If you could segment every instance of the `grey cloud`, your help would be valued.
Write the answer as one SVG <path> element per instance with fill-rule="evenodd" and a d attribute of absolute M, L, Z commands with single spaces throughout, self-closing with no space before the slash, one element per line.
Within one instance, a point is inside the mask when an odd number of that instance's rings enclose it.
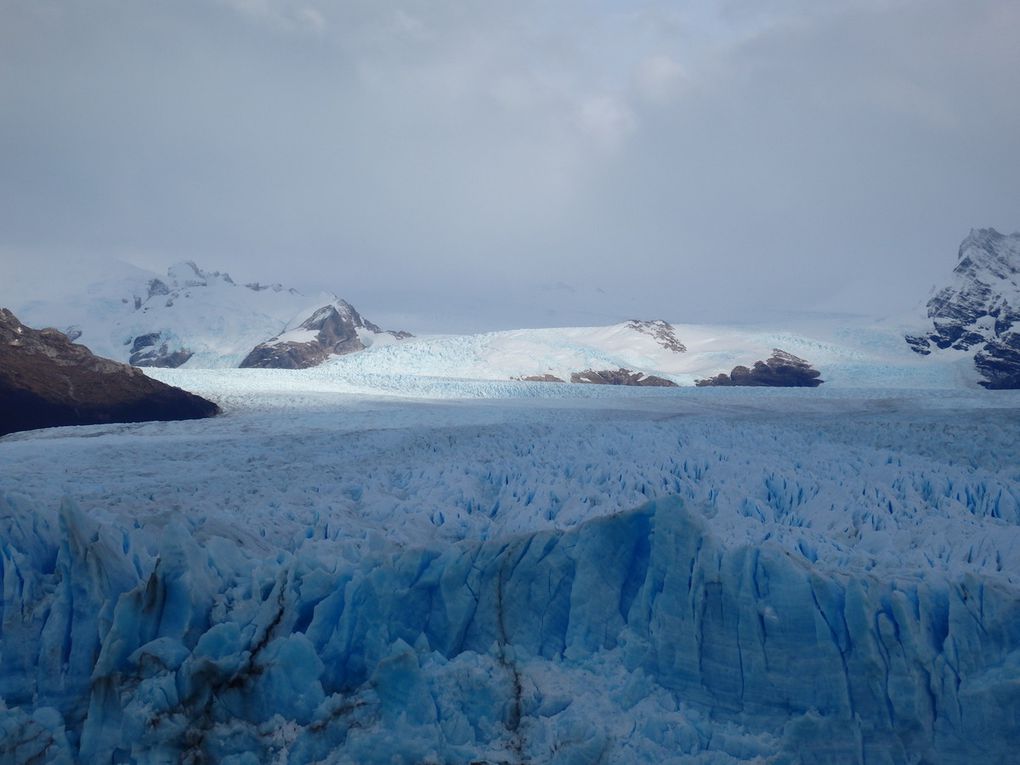
<path fill-rule="evenodd" d="M 1010 93 L 1020 57 L 1010 35 L 1020 24 L 1016 4 L 1008 0 L 805 3 L 645 3 L 619 7 L 586 3 L 284 2 L 277 0 L 184 0 L 178 3 L 8 1 L 0 6 L 0 255 L 10 267 L 24 253 L 40 260 L 109 254 L 157 267 L 184 257 L 263 280 L 287 280 L 339 290 L 372 316 L 394 316 L 418 330 L 608 321 L 640 314 L 682 320 L 754 319 L 790 305 L 881 311 L 923 295 L 929 283 L 950 268 L 956 243 L 973 224 L 1019 229 L 1020 107 Z M 541 287 L 558 281 L 576 288 L 573 294 Z"/>

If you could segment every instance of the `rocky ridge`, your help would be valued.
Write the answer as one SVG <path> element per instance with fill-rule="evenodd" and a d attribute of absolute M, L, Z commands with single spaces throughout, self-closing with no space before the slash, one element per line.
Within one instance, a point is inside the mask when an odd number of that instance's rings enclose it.
<path fill-rule="evenodd" d="M 562 383 L 566 381 L 559 377 L 549 373 L 543 374 L 522 376 L 511 378 L 515 380 L 527 382 L 539 382 Z"/>
<path fill-rule="evenodd" d="M 571 373 L 570 383 L 653 387 L 678 387 L 676 383 L 665 378 L 621 368 L 616 370 L 594 370 L 590 369 L 580 372 Z"/>
<path fill-rule="evenodd" d="M 995 389 L 1020 388 L 1020 232 L 1006 236 L 990 228 L 972 230 L 960 246 L 957 265 L 949 283 L 934 293 L 926 305 L 926 313 L 932 327 L 921 333 L 905 335 L 905 340 L 916 353 L 926 355 L 945 350 L 974 351 L 974 362 L 984 387 Z"/>
<path fill-rule="evenodd" d="M 634 319 L 627 322 L 627 326 L 633 330 L 649 336 L 656 340 L 664 349 L 679 353 L 687 352 L 687 347 L 680 341 L 673 326 L 664 320 L 640 320 Z"/>
<path fill-rule="evenodd" d="M 772 357 L 764 361 L 759 360 L 750 368 L 738 364 L 729 374 L 721 373 L 711 378 L 696 381 L 696 385 L 700 387 L 718 386 L 722 387 L 737 386 L 768 387 L 816 387 L 825 382 L 820 379 L 820 373 L 806 360 L 779 349 L 773 349 Z"/>
<path fill-rule="evenodd" d="M 364 334 L 388 335 L 395 339 L 405 339 L 411 337 L 410 333 L 386 331 L 363 318 L 352 305 L 343 300 L 339 300 L 318 309 L 296 327 L 256 346 L 240 364 L 240 368 L 277 368 L 298 369 L 316 366 L 332 355 L 344 355 L 362 350 L 367 347 L 363 339 Z"/>
<path fill-rule="evenodd" d="M 143 372 L 130 366 L 96 356 L 84 346 L 73 343 L 66 335 L 55 329 L 36 330 L 25 326 L 8 309 L 0 309 L 0 435 L 18 431 L 57 426 L 164 420 L 196 419 L 216 415 L 219 410 L 215 404 L 200 397 L 149 378 Z"/>

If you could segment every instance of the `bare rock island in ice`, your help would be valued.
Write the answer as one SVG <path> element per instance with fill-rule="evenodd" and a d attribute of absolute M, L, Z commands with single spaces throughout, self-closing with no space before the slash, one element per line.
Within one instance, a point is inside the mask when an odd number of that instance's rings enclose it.
<path fill-rule="evenodd" d="M 993 389 L 1020 389 L 1020 233 L 1004 235 L 992 229 L 971 230 L 959 248 L 958 261 L 950 282 L 936 292 L 927 303 L 926 312 L 932 326 L 924 332 L 906 335 L 906 341 L 915 352 L 924 356 L 935 355 L 947 350 L 971 352 L 982 386 Z"/>
<path fill-rule="evenodd" d="M 670 380 L 641 372 L 637 372 L 624 368 L 612 370 L 588 370 L 572 373 L 570 379 L 571 383 L 611 385 L 655 387 L 677 387 L 676 383 Z"/>
<path fill-rule="evenodd" d="M 130 366 L 95 356 L 85 347 L 74 343 L 63 333 L 54 329 L 35 330 L 23 325 L 8 309 L 0 309 L 0 434 L 46 427 L 157 420 L 178 420 L 211 417 L 219 411 L 216 405 L 200 397 L 150 378 Z"/>
<path fill-rule="evenodd" d="M 820 377 L 820 372 L 813 368 L 808 361 L 777 348 L 767 360 L 755 362 L 751 368 L 738 365 L 728 374 L 721 373 L 715 377 L 699 380 L 695 384 L 700 387 L 712 386 L 785 387 L 816 387 L 824 382 Z"/>

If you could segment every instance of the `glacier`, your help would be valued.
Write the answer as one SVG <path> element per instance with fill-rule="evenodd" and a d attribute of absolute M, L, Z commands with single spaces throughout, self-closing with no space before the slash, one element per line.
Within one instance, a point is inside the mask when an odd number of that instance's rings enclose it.
<path fill-rule="evenodd" d="M 591 391 L 551 394 L 547 385 L 500 387 L 482 398 L 475 383 L 445 382 L 455 397 L 395 397 L 336 390 L 310 375 L 159 372 L 222 392 L 223 417 L 207 421 L 54 429 L 0 438 L 0 762 L 188 763 L 1008 763 L 1020 742 L 1020 460 L 1016 438 L 1020 397 L 972 391 Z"/>

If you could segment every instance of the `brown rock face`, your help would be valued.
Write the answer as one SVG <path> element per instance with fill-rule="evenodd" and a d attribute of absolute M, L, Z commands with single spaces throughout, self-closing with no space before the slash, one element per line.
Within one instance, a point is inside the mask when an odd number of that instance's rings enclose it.
<path fill-rule="evenodd" d="M 779 349 L 773 349 L 773 355 L 766 361 L 757 361 L 752 368 L 737 366 L 728 374 L 722 373 L 712 378 L 695 381 L 698 387 L 720 386 L 724 387 L 735 386 L 764 387 L 818 387 L 823 381 L 819 379 L 820 373 L 811 366 L 809 362 Z"/>
<path fill-rule="evenodd" d="M 149 378 L 133 367 L 96 356 L 84 346 L 74 344 L 62 333 L 53 329 L 36 330 L 25 326 L 7 309 L 0 309 L 0 435 L 18 431 L 57 426 L 165 420 L 196 419 L 215 415 L 220 411 L 215 404 L 200 397 Z"/>
<path fill-rule="evenodd" d="M 673 381 L 663 378 L 625 369 L 611 370 L 588 370 L 571 374 L 571 383 L 635 386 L 662 387 L 679 387 Z"/>
<path fill-rule="evenodd" d="M 240 368 L 266 368 L 301 369 L 319 365 L 331 355 L 341 355 L 363 350 L 364 346 L 358 335 L 358 329 L 366 329 L 377 334 L 385 332 L 377 326 L 363 319 L 353 307 L 344 300 L 318 309 L 296 329 L 305 333 L 315 333 L 311 340 L 286 340 L 284 336 L 274 338 L 255 347 L 240 364 Z M 411 337 L 407 332 L 388 332 L 399 339 Z"/>

